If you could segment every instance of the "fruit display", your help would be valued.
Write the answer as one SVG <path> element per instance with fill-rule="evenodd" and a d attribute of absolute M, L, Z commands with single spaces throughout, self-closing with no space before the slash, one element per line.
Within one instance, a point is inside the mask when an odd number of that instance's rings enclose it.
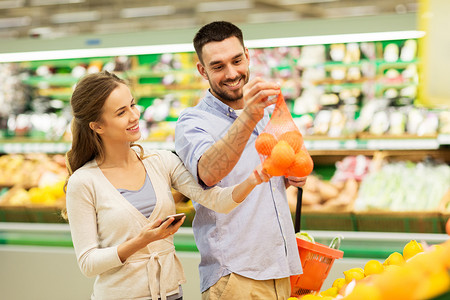
<path fill-rule="evenodd" d="M 65 207 L 65 195 L 63 189 L 67 175 L 64 157 L 61 155 L 50 156 L 45 154 L 29 154 L 25 155 L 17 154 L 0 156 L 0 210 L 1 220 L 16 221 L 26 221 L 31 220 L 28 218 L 22 219 L 16 211 L 23 211 L 24 208 L 32 210 L 33 208 L 44 207 L 51 207 L 57 209 Z M 9 213 L 11 216 L 4 216 Z"/>
<path fill-rule="evenodd" d="M 289 299 L 310 299 L 359 300 L 363 299 L 374 300 L 419 300 L 432 299 L 450 291 L 450 239 L 441 244 L 429 245 L 424 245 L 412 239 L 404 245 L 403 253 L 393 252 L 382 262 L 377 260 L 368 260 L 364 266 L 352 268 L 343 272 L 343 277 L 334 279 L 332 286 L 323 288 L 320 292 L 309 294 L 299 298 L 293 297 Z"/>
<path fill-rule="evenodd" d="M 319 211 L 323 212 L 330 211 L 351 211 L 358 192 L 358 182 L 354 179 L 348 179 L 339 183 L 335 183 L 321 179 L 316 175 L 309 175 L 306 183 L 303 188 L 302 201 L 302 209 L 304 212 L 313 211 Z M 298 188 L 291 186 L 287 190 L 287 196 L 291 212 L 295 213 L 296 208 Z"/>
<path fill-rule="evenodd" d="M 63 155 L 55 155 L 51 156 L 43 153 L 32 153 L 28 154 L 12 154 L 0 156 L 0 186 L 5 187 L 21 186 L 27 189 L 38 186 L 42 186 L 59 181 L 67 176 L 67 171 L 65 165 L 65 160 Z"/>
<path fill-rule="evenodd" d="M 382 165 L 379 170 L 374 170 L 367 175 L 361 183 L 357 198 L 354 205 L 356 211 L 380 210 L 389 211 L 437 211 L 441 202 L 444 197 L 450 190 L 450 166 L 446 164 L 433 162 L 421 162 L 415 163 L 408 161 L 394 162 Z"/>
<path fill-rule="evenodd" d="M 449 111 L 420 107 L 417 102 L 417 90 L 419 83 L 417 48 L 417 39 L 405 40 L 262 48 L 250 48 L 251 74 L 280 82 L 290 111 L 296 124 L 304 136 L 348 137 L 387 136 L 434 136 L 439 133 L 450 133 Z M 62 140 L 70 119 L 69 101 L 73 86 L 82 75 L 101 70 L 113 71 L 128 81 L 142 112 L 144 138 L 150 141 L 173 141 L 173 123 L 184 108 L 195 105 L 203 95 L 208 86 L 195 69 L 196 55 L 191 52 L 150 54 L 109 57 L 80 58 L 46 61 L 36 61 L 0 64 L 0 82 L 4 91 L 0 90 L 0 102 L 2 109 L 0 116 L 0 136 L 12 137 L 23 136 L 30 138 L 58 141 Z"/>

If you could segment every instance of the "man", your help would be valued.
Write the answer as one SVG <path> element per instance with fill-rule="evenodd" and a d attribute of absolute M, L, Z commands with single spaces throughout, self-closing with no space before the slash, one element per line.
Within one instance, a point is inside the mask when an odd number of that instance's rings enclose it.
<path fill-rule="evenodd" d="M 196 106 L 183 111 L 177 123 L 175 137 L 175 149 L 187 168 L 205 188 L 216 185 L 223 186 L 234 185 L 251 172 L 261 162 L 254 144 L 258 134 L 262 132 L 269 119 L 265 108 L 275 103 L 280 90 L 279 85 L 256 78 L 249 82 L 249 51 L 245 48 L 241 30 L 233 24 L 226 22 L 212 22 L 199 30 L 194 39 L 194 46 L 199 59 L 197 66 L 199 73 L 209 82 L 210 88 L 202 101 Z M 194 202 L 196 213 L 193 225 L 194 236 L 201 255 L 200 272 L 202 299 L 287 299 L 290 294 L 290 285 L 289 276 L 302 273 L 293 225 L 285 193 L 286 185 L 303 186 L 307 178 L 296 178 L 272 177 L 268 183 L 264 183 L 253 190 L 245 201 L 228 214 L 217 213 Z"/>

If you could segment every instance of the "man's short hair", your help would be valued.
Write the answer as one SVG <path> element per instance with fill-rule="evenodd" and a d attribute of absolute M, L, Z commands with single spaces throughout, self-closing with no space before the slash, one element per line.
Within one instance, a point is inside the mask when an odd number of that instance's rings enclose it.
<path fill-rule="evenodd" d="M 244 46 L 243 35 L 241 29 L 229 22 L 225 21 L 216 21 L 205 25 L 198 31 L 193 40 L 194 47 L 198 57 L 201 63 L 203 64 L 202 53 L 203 46 L 211 42 L 219 42 L 231 37 L 236 37 L 240 42 L 243 48 Z"/>

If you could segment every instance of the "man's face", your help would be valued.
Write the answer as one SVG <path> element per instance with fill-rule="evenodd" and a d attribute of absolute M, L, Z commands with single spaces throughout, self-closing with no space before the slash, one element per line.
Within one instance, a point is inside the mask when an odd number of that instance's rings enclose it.
<path fill-rule="evenodd" d="M 199 63 L 197 65 L 198 70 L 203 77 L 209 81 L 211 92 L 218 99 L 226 103 L 234 102 L 243 99 L 243 86 L 249 81 L 249 57 L 248 50 L 244 48 L 236 37 L 231 37 L 219 42 L 211 42 L 203 46 L 202 52 L 203 64 Z"/>

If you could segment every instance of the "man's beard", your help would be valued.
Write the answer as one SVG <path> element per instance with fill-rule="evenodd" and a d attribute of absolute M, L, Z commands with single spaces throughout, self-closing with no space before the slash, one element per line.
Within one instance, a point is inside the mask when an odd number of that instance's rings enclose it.
<path fill-rule="evenodd" d="M 234 102 L 239 100 L 242 99 L 243 95 L 243 90 L 241 89 L 238 94 L 228 93 L 225 90 L 216 88 L 218 86 L 213 85 L 209 79 L 211 89 L 214 93 L 219 99 L 224 100 L 228 102 Z M 240 79 L 244 79 L 244 85 L 248 82 L 249 78 L 249 73 L 245 74 L 247 75 L 242 75 Z"/>

